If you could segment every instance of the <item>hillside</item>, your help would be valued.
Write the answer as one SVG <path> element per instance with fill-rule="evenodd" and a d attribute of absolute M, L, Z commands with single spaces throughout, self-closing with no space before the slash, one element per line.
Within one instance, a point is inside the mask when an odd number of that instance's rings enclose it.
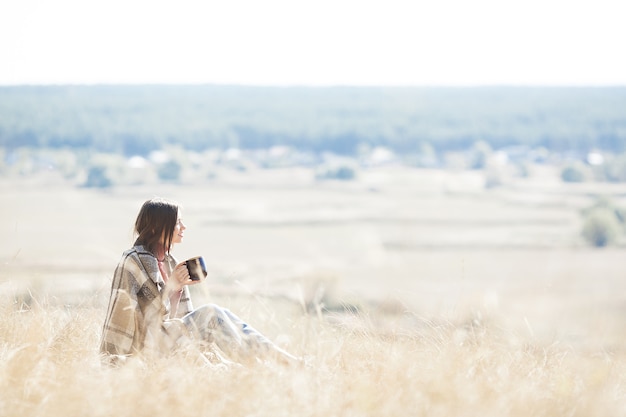
<path fill-rule="evenodd" d="M 499 87 L 469 88 L 380 88 L 370 87 L 294 88 L 191 85 L 135 85 L 131 86 L 38 86 L 0 87 L 0 147 L 11 149 L 22 147 L 82 148 L 126 155 L 143 155 L 167 145 L 177 145 L 192 150 L 235 147 L 246 149 L 256 149 L 282 145 L 315 152 L 326 151 L 353 156 L 362 146 L 385 146 L 397 152 L 417 153 L 426 146 L 438 152 L 468 148 L 478 141 L 485 141 L 494 149 L 510 146 L 543 147 L 551 151 L 587 152 L 593 148 L 620 154 L 626 148 L 626 88 L 533 88 Z"/>

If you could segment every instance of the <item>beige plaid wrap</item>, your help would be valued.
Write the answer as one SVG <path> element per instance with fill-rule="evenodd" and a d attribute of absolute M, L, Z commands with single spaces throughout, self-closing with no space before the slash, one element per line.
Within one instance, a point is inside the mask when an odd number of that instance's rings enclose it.
<path fill-rule="evenodd" d="M 111 290 L 111 294 L 101 340 L 100 351 L 106 355 L 125 356 L 148 349 L 162 352 L 172 347 L 173 343 L 166 330 L 172 324 L 193 310 L 188 286 L 184 286 L 177 312 L 171 315 L 169 298 L 163 295 L 165 284 L 159 271 L 156 257 L 142 246 L 138 245 L 124 252 L 114 274 Z M 164 264 L 170 275 L 177 262 L 171 255 L 167 255 Z"/>

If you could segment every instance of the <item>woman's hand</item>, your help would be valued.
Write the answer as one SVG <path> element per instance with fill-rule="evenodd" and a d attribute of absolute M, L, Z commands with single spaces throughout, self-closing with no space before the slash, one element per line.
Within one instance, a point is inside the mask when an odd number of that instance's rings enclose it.
<path fill-rule="evenodd" d="M 190 279 L 190 276 L 187 268 L 185 262 L 181 262 L 173 268 L 172 274 L 167 284 L 174 291 L 179 291 L 186 285 L 193 285 L 198 283 L 201 281 L 194 281 Z"/>

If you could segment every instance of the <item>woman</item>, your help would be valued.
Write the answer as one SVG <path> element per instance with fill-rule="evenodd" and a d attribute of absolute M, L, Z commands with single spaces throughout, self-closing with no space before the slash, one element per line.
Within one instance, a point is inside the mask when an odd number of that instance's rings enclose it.
<path fill-rule="evenodd" d="M 190 340 L 219 348 L 226 356 L 238 361 L 273 356 L 290 362 L 297 359 L 278 347 L 231 312 L 216 305 L 209 304 L 194 310 L 191 302 L 189 286 L 200 282 L 191 280 L 184 262 L 178 264 L 170 252 L 173 245 L 183 241 L 185 226 L 181 219 L 178 204 L 164 199 L 156 198 L 144 202 L 135 222 L 136 242 L 132 248 L 124 252 L 122 258 L 115 271 L 106 319 L 104 324 L 100 350 L 110 362 L 117 363 L 139 352 L 163 353 L 169 352 Z M 212 357 L 223 358 L 219 351 L 214 350 Z"/>

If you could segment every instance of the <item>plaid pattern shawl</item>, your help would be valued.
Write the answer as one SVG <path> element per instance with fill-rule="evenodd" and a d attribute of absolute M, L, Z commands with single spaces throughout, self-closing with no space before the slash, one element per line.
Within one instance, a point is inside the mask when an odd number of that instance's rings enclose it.
<path fill-rule="evenodd" d="M 170 318 L 170 302 L 168 297 L 163 295 L 165 284 L 160 273 L 156 257 L 142 246 L 138 245 L 124 252 L 114 274 L 108 310 L 104 324 L 100 348 L 100 352 L 111 355 L 131 355 L 147 348 L 163 351 L 168 345 L 165 327 L 174 319 L 182 317 L 193 310 L 188 286 L 183 287 L 183 291 L 177 311 Z M 171 255 L 167 255 L 164 264 L 170 275 L 177 262 Z"/>

